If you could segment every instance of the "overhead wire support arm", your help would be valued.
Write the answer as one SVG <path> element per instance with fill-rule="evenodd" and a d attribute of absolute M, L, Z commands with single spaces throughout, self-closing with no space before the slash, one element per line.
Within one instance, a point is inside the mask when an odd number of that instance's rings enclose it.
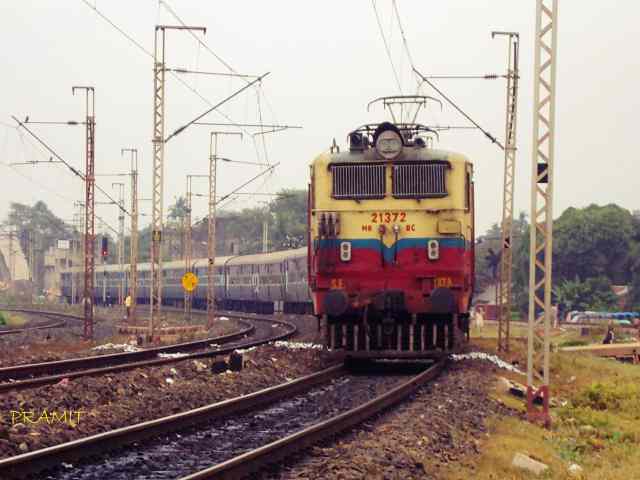
<path fill-rule="evenodd" d="M 489 132 L 483 128 L 476 122 L 465 112 L 451 99 L 443 92 L 437 87 L 425 76 L 414 67 L 413 66 L 413 71 L 426 83 L 432 88 L 447 101 L 447 102 L 476 127 L 493 143 L 497 145 L 503 151 L 505 148 L 501 142 Z"/>
<path fill-rule="evenodd" d="M 30 129 L 21 121 L 13 115 L 10 117 L 17 123 L 19 128 L 23 128 L 28 133 L 54 157 L 61 163 L 63 163 L 74 175 L 78 176 L 81 180 L 85 181 L 85 174 L 74 167 L 65 160 L 43 140 Z M 98 185 L 96 183 L 95 188 L 112 201 L 117 203 L 115 199 L 107 192 Z M 129 216 L 129 212 L 123 208 L 122 211 Z M 50 162 L 44 161 L 41 163 L 58 163 L 56 162 Z M 86 125 L 86 121 L 81 124 Z M 27 122 L 31 124 L 36 122 Z"/>
<path fill-rule="evenodd" d="M 263 79 L 271 73 L 267 72 L 241 88 L 233 93 L 198 116 L 194 119 L 190 121 L 186 124 L 182 126 L 177 129 L 164 140 L 165 144 L 174 137 L 181 133 L 190 126 L 197 123 L 201 119 L 210 113 L 226 103 L 238 95 Z"/>
<path fill-rule="evenodd" d="M 259 178 L 268 173 L 274 170 L 280 163 L 279 161 L 268 168 L 264 170 L 252 178 L 235 189 L 229 193 L 222 196 L 216 203 L 215 201 L 216 205 L 226 200 L 231 196 L 235 194 L 240 190 Z"/>
<path fill-rule="evenodd" d="M 242 74 L 223 72 L 212 72 L 193 70 L 181 68 L 167 68 L 166 71 L 169 72 L 184 74 L 195 74 L 202 75 L 219 76 L 241 78 L 257 78 L 257 75 L 252 75 Z"/>

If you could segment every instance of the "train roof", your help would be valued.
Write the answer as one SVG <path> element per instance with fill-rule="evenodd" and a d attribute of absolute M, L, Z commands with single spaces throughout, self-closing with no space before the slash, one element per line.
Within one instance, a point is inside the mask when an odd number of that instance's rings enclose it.
<path fill-rule="evenodd" d="M 390 163 L 399 162 L 446 161 L 452 163 L 470 163 L 470 160 L 464 155 L 460 153 L 452 151 L 440 149 L 425 148 L 405 148 L 401 154 Z M 365 163 L 376 162 L 387 163 L 388 161 L 378 157 L 372 149 L 363 152 L 359 151 L 354 152 L 350 151 L 345 151 L 337 153 L 324 152 L 315 159 L 314 163 L 319 162 L 329 164 L 358 163 Z"/>
<path fill-rule="evenodd" d="M 304 257 L 307 251 L 306 247 L 296 249 L 279 251 L 263 254 L 253 254 L 237 256 L 228 256 L 216 257 L 215 262 L 215 266 L 256 264 L 275 263 L 283 261 L 292 258 Z M 185 265 L 184 260 L 175 260 L 177 261 L 163 262 L 163 269 L 175 270 L 184 270 Z M 96 265 L 95 272 L 116 272 L 120 271 L 120 264 L 110 264 L 108 265 Z M 196 268 L 203 268 L 207 266 L 208 262 L 207 258 L 196 258 L 193 262 Z M 150 271 L 150 262 L 138 263 L 138 272 Z M 61 272 L 84 272 L 84 267 L 74 267 Z M 123 264 L 124 270 L 129 270 L 129 264 Z"/>
<path fill-rule="evenodd" d="M 306 255 L 307 251 L 306 247 L 296 249 L 279 251 L 263 254 L 255 254 L 233 257 L 228 261 L 227 265 L 265 264 L 266 263 L 275 263 L 290 259 L 302 257 Z"/>
<path fill-rule="evenodd" d="M 326 152 L 315 158 L 314 163 L 335 164 L 344 164 L 365 162 L 370 163 L 418 162 L 443 161 L 453 164 L 458 163 L 469 163 L 469 159 L 459 153 L 441 149 L 435 149 L 430 147 L 434 138 L 438 138 L 438 128 L 416 123 L 398 123 L 382 122 L 371 124 L 365 124 L 348 134 L 349 147 L 342 151 L 334 144 L 330 152 Z M 396 103 L 400 97 L 387 97 L 387 100 L 392 100 Z"/>

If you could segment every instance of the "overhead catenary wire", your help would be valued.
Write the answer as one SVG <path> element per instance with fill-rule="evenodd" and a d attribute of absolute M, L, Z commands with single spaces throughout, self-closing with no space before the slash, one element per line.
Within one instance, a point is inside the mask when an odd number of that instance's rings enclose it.
<path fill-rule="evenodd" d="M 489 132 L 483 128 L 475 121 L 450 98 L 430 81 L 430 80 L 417 70 L 417 68 L 413 67 L 413 71 L 422 78 L 423 82 L 425 82 L 448 102 L 452 106 L 462 115 L 468 120 L 477 128 L 482 131 L 485 136 L 495 144 L 502 150 L 504 150 L 504 147 L 500 141 Z"/>
<path fill-rule="evenodd" d="M 192 125 L 196 123 L 201 119 L 220 106 L 229 101 L 248 88 L 254 84 L 260 81 L 267 76 L 271 72 L 267 72 L 253 81 L 228 96 L 217 104 L 208 109 L 194 119 L 190 121 L 186 124 L 182 126 L 177 129 L 164 140 L 164 143 L 166 143 L 172 138 L 179 134 L 187 128 Z"/>
<path fill-rule="evenodd" d="M 380 19 L 378 11 L 375 0 L 371 0 L 372 5 L 376 19 L 380 35 L 381 35 L 387 56 L 391 66 L 398 89 L 402 94 L 402 88 L 398 73 L 393 60 L 391 53 Z"/>
<path fill-rule="evenodd" d="M 17 122 L 19 126 L 25 130 L 56 158 L 64 164 L 72 173 L 80 178 L 84 181 L 86 181 L 85 175 L 66 161 L 45 142 L 33 132 L 28 128 L 22 122 L 12 115 L 12 118 Z M 107 192 L 103 189 L 96 183 L 95 188 L 112 201 L 116 202 L 114 198 Z M 122 205 L 118 205 L 119 209 L 124 213 L 131 215 Z"/>
<path fill-rule="evenodd" d="M 96 14 L 110 25 L 121 34 L 142 52 L 152 59 L 154 58 L 153 53 L 148 50 L 137 41 L 102 12 L 97 7 L 93 5 L 87 0 L 81 0 L 84 4 L 93 10 Z M 205 97 L 196 89 L 174 72 L 169 72 L 170 75 L 204 102 L 210 106 L 214 103 Z M 232 118 L 221 110 L 216 110 L 216 112 L 230 122 L 235 123 Z"/>

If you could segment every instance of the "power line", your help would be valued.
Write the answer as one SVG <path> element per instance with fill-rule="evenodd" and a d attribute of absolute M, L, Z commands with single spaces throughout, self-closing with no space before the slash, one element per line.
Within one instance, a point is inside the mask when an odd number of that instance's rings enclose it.
<path fill-rule="evenodd" d="M 152 59 L 154 58 L 154 55 L 131 36 L 127 33 L 93 5 L 86 0 L 80 0 L 90 8 L 104 20 L 121 34 L 142 52 Z M 178 75 L 172 71 L 168 72 L 180 83 L 203 101 L 210 106 L 214 105 L 210 100 L 205 97 L 196 89 Z M 216 112 L 222 116 L 230 122 L 235 123 L 228 115 L 221 111 L 217 110 Z"/>
<path fill-rule="evenodd" d="M 411 66 L 413 69 L 414 65 L 413 59 L 410 52 L 408 44 L 402 24 L 396 0 L 392 0 L 392 4 L 395 14 L 401 35 L 404 47 Z"/>
<path fill-rule="evenodd" d="M 12 115 L 12 117 L 18 124 L 18 125 L 24 129 L 33 137 L 46 149 L 54 156 L 64 164 L 72 173 L 80 178 L 84 181 L 86 181 L 86 176 L 67 162 L 59 155 L 47 144 L 41 139 L 33 132 L 25 126 L 22 122 Z M 115 199 L 103 189 L 99 185 L 95 184 L 95 188 L 99 190 L 102 193 L 108 198 L 115 203 Z M 131 214 L 122 206 L 118 205 L 121 211 L 129 215 Z"/>
<path fill-rule="evenodd" d="M 452 106 L 462 115 L 480 130 L 483 132 L 486 137 L 494 143 L 502 150 L 504 150 L 504 146 L 494 136 L 484 129 L 476 122 L 454 102 L 431 82 L 428 78 L 423 75 L 413 66 L 413 71 L 422 78 L 423 82 L 425 82 L 439 94 Z"/>
<path fill-rule="evenodd" d="M 392 57 L 383 29 L 379 16 L 375 0 L 371 0 L 377 23 L 384 45 L 387 56 L 391 65 L 397 85 L 402 94 L 402 89 L 397 70 L 394 64 Z"/>
<path fill-rule="evenodd" d="M 199 120 L 204 117 L 217 108 L 235 97 L 242 92 L 251 86 L 260 81 L 267 76 L 271 72 L 267 72 L 227 97 L 201 114 L 197 116 L 197 117 L 181 127 L 177 129 L 164 140 L 164 143 L 166 143 L 172 138 L 179 134 L 187 128 Z"/>

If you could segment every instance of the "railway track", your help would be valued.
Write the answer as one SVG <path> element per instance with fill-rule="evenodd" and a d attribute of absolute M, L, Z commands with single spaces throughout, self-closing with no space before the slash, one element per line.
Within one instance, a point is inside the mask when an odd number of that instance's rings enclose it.
<path fill-rule="evenodd" d="M 33 326 L 29 326 L 22 328 L 6 328 L 0 329 L 0 336 L 7 335 L 11 335 L 31 332 L 34 331 L 55 328 L 61 328 L 66 326 L 68 318 L 73 318 L 82 321 L 81 317 L 74 317 L 70 315 L 63 315 L 53 312 L 49 312 L 45 313 L 37 312 L 37 315 L 49 319 L 50 323 L 45 323 Z M 7 311 L 28 313 L 35 316 L 36 312 L 27 310 L 20 309 L 2 308 L 2 310 Z"/>
<path fill-rule="evenodd" d="M 37 478 L 82 479 L 182 478 L 187 479 L 222 478 L 242 478 L 309 446 L 352 427 L 379 413 L 405 398 L 439 374 L 446 362 L 442 360 L 416 375 L 352 375 L 341 365 L 295 380 L 250 394 L 170 416 L 110 431 L 82 439 L 0 460 L 0 477 L 10 479 L 39 474 Z"/>
<path fill-rule="evenodd" d="M 0 368 L 0 392 L 30 388 L 58 382 L 64 378 L 71 379 L 86 376 L 92 376 L 129 370 L 137 368 L 162 365 L 191 359 L 230 354 L 234 349 L 247 348 L 290 337 L 297 331 L 295 325 L 287 322 L 266 317 L 229 314 L 228 317 L 235 318 L 243 326 L 242 330 L 227 335 L 166 346 L 146 349 L 134 352 L 128 352 L 22 365 Z M 173 353 L 184 353 L 181 357 L 157 358 L 161 354 L 171 354 Z M 257 338 L 241 340 L 251 334 Z M 210 348 L 211 344 L 217 344 L 218 348 Z"/>

